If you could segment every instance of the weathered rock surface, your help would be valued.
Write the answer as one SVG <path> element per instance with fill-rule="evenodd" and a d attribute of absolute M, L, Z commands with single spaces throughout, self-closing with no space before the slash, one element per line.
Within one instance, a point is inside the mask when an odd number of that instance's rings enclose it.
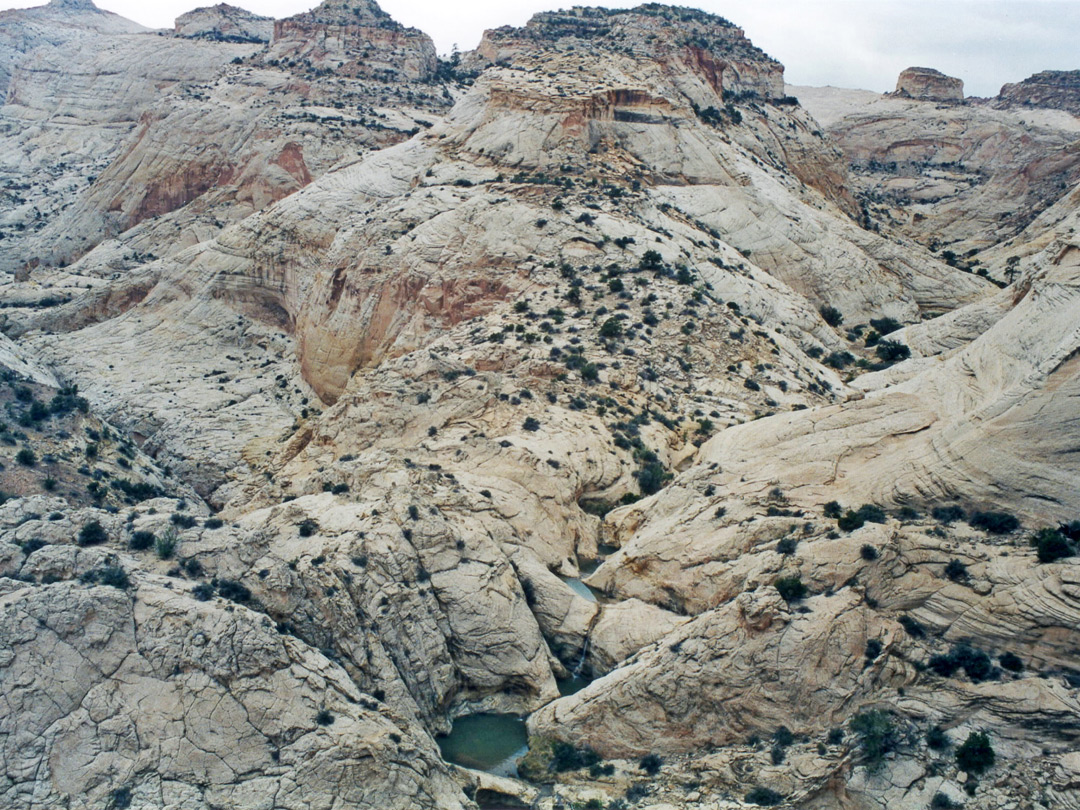
<path fill-rule="evenodd" d="M 269 43 L 273 30 L 273 19 L 257 15 L 240 8 L 223 3 L 213 6 L 198 8 L 179 17 L 175 20 L 174 30 L 177 35 L 192 38 L 202 38 L 220 41 L 259 43 Z"/>
<path fill-rule="evenodd" d="M 916 100 L 858 90 L 795 87 L 789 88 L 836 141 L 850 166 L 852 187 L 863 203 L 865 220 L 871 227 L 902 233 L 941 253 L 950 263 L 975 271 L 986 266 L 997 279 L 1009 280 L 1000 264 L 975 255 L 995 246 L 1021 248 L 1024 243 L 1048 231 L 1043 225 L 1030 237 L 1021 234 L 1028 224 L 1067 195 L 1080 177 L 1080 164 L 1075 144 L 1080 134 L 1080 120 L 1065 111 L 970 101 L 962 105 L 926 104 Z"/>
<path fill-rule="evenodd" d="M 434 76 L 437 66 L 435 49 L 430 37 L 416 29 L 403 27 L 391 18 L 372 0 L 325 0 L 322 4 L 312 10 L 275 22 L 272 40 L 264 60 L 303 61 L 314 69 L 346 76 L 361 76 L 385 82 L 428 79 Z"/>
<path fill-rule="evenodd" d="M 1008 107 L 1018 106 L 1047 108 L 1067 111 L 1075 115 L 1080 115 L 1080 71 L 1043 71 L 1019 82 L 1004 85 L 996 99 L 998 104 Z"/>
<path fill-rule="evenodd" d="M 722 18 L 653 4 L 629 11 L 574 8 L 487 33 L 478 51 L 439 64 L 427 35 L 399 26 L 371 2 L 334 0 L 277 24 L 264 49 L 264 22 L 222 5 L 182 16 L 175 34 L 109 34 L 65 65 L 52 45 L 19 56 L 0 152 L 13 184 L 40 170 L 49 182 L 12 188 L 0 213 L 12 281 L 2 287 L 0 490 L 0 578 L 1 738 L 0 791 L 11 806 L 454 807 L 510 800 L 539 807 L 644 798 L 656 808 L 735 808 L 755 785 L 776 790 L 792 807 L 924 808 L 938 791 L 978 806 L 1015 810 L 1037 782 L 1044 805 L 1078 806 L 1076 560 L 1038 563 L 1029 532 L 1076 518 L 1080 250 L 1073 174 L 1076 119 L 1063 111 L 807 90 L 807 112 L 783 88 L 783 68 Z M 530 774 L 557 783 L 550 792 L 446 767 L 432 739 L 472 712 L 531 713 Z M 973 730 L 989 731 L 1000 763 L 979 778 L 924 743 L 939 724 L 956 746 Z M 560 774 L 545 769 L 553 739 L 591 747 L 616 761 Z M 934 507 L 1013 512 L 1024 528 L 991 536 Z M 894 728 L 879 769 L 851 718 L 874 709 Z M 882 158 L 919 169 L 877 198 Z M 159 49 L 174 78 L 138 62 Z M 835 515 L 868 504 L 861 527 Z M 928 188 L 932 172 L 946 172 L 950 190 Z M 78 96 L 58 99 L 65 69 Z"/>
<path fill-rule="evenodd" d="M 920 67 L 910 67 L 901 72 L 898 78 L 895 94 L 920 100 L 941 101 L 964 101 L 963 80 L 948 76 L 935 69 Z"/>

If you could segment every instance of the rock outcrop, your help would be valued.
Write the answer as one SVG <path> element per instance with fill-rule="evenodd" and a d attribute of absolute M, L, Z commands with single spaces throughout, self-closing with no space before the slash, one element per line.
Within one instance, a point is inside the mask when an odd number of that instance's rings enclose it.
<path fill-rule="evenodd" d="M 899 75 L 895 91 L 896 95 L 920 100 L 937 101 L 964 101 L 963 80 L 948 76 L 935 69 L 920 67 L 912 67 L 904 70 Z"/>
<path fill-rule="evenodd" d="M 273 19 L 257 15 L 240 8 L 223 3 L 214 6 L 198 8 L 177 18 L 174 27 L 175 32 L 178 36 L 209 39 L 219 41 L 250 43 L 266 43 L 270 41 L 273 31 Z"/>
<path fill-rule="evenodd" d="M 1080 600 L 1075 401 L 1080 397 L 1080 201 L 1074 188 L 1076 119 L 1066 111 L 783 88 L 783 69 L 725 19 L 683 8 L 573 9 L 487 32 L 478 50 L 440 63 L 426 34 L 400 26 L 368 0 L 332 0 L 265 30 L 266 22 L 226 6 L 193 11 L 170 33 L 94 33 L 100 47 L 68 57 L 48 43 L 20 53 L 0 129 L 6 283 L 0 286 L 0 693 L 0 795 L 5 806 L 462 808 L 504 801 L 544 808 L 648 799 L 652 806 L 710 810 L 759 799 L 810 808 L 923 808 L 946 797 L 997 810 L 1029 801 L 1035 783 L 1043 806 L 1080 807 L 1076 728 Z M 550 790 L 447 766 L 433 739 L 479 711 L 528 716 L 530 750 L 521 771 Z M 984 730 L 997 764 L 961 772 L 955 748 Z M 1023 198 L 1043 208 L 1001 216 Z M 913 182 L 875 186 L 889 172 Z"/>
<path fill-rule="evenodd" d="M 999 104 L 1008 107 L 1022 106 L 1063 110 L 1076 115 L 1080 115 L 1080 71 L 1043 71 L 1019 82 L 1004 85 L 996 99 Z"/>
<path fill-rule="evenodd" d="M 272 40 L 263 61 L 302 62 L 315 70 L 332 72 L 337 75 L 370 78 L 389 83 L 404 80 L 425 80 L 434 76 L 437 66 L 435 48 L 430 37 L 416 29 L 403 27 L 391 18 L 372 0 L 325 0 L 322 4 L 312 10 L 275 22 Z"/>

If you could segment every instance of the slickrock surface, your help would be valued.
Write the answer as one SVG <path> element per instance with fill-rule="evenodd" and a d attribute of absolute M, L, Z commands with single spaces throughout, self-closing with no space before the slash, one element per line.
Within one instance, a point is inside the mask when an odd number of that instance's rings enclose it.
<path fill-rule="evenodd" d="M 735 23 L 694 10 L 650 4 L 631 10 L 572 8 L 487 32 L 476 50 L 440 61 L 427 34 L 401 26 L 368 0 L 335 0 L 274 24 L 224 4 L 180 16 L 173 32 L 144 32 L 79 1 L 5 14 L 28 38 L 0 40 L 9 101 L 0 111 L 0 305 L 0 804 L 13 807 L 333 808 L 640 807 L 715 810 L 765 803 L 802 808 L 1080 808 L 1077 732 L 1080 606 L 1077 419 L 1080 384 L 1079 120 L 1065 110 L 1014 101 L 976 102 L 936 71 L 905 72 L 898 95 L 784 86 L 782 64 L 752 45 Z M 517 780 L 444 763 L 435 742 L 459 717 L 488 711 L 526 717 L 530 743 Z M 973 732 L 986 732 L 996 761 L 962 767 L 956 753 Z"/>

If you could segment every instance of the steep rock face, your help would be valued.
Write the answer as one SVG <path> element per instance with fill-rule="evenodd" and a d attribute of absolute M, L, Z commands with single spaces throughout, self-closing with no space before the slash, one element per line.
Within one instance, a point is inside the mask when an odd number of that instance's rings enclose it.
<path fill-rule="evenodd" d="M 194 38 L 204 38 L 219 41 L 265 43 L 269 42 L 273 32 L 273 19 L 257 15 L 240 8 L 223 3 L 213 6 L 199 8 L 182 15 L 175 20 L 174 31 L 179 36 Z"/>
<path fill-rule="evenodd" d="M 326 0 L 321 5 L 311 11 L 275 22 L 272 40 L 264 60 L 302 61 L 317 70 L 332 72 L 337 75 L 372 78 L 387 81 L 427 79 L 435 74 L 438 61 L 431 38 L 416 29 L 404 27 L 394 21 L 372 0 Z"/>
<path fill-rule="evenodd" d="M 752 95 L 769 101 L 783 97 L 783 66 L 750 43 L 741 30 L 723 18 L 690 9 L 647 4 L 628 11 L 575 7 L 568 11 L 539 13 L 523 28 L 507 27 L 486 31 L 473 59 L 490 63 L 513 64 L 516 56 L 534 57 L 539 51 L 587 46 L 591 43 L 617 43 L 628 52 L 653 59 L 662 64 L 672 64 L 673 72 L 698 74 L 716 95 Z"/>
<path fill-rule="evenodd" d="M 42 45 L 67 46 L 72 50 L 97 47 L 99 36 L 144 32 L 146 28 L 111 12 L 100 10 L 89 0 L 51 0 L 48 4 L 27 9 L 15 9 L 0 11 L 0 98 L 5 97 L 12 74 L 25 55 Z"/>
<path fill-rule="evenodd" d="M 905 234 L 934 249 L 948 249 L 955 258 L 948 260 L 968 266 L 971 253 L 1012 242 L 1023 243 L 1018 234 L 1040 213 L 1055 203 L 1080 177 L 1080 159 L 1075 144 L 1080 135 L 1080 120 L 1064 111 L 1023 107 L 1001 109 L 997 103 L 929 104 L 892 95 L 883 96 L 866 91 L 795 87 L 790 89 L 837 142 L 849 163 L 852 188 L 859 193 L 868 222 L 885 230 Z M 998 267 L 994 277 L 1003 278 Z"/>
<path fill-rule="evenodd" d="M 0 621 L 3 630 L 1 679 L 9 709 L 0 720 L 5 742 L 0 751 L 4 803 L 10 806 L 44 806 L 71 801 L 101 804 L 125 800 L 137 806 L 250 806 L 256 796 L 274 795 L 273 808 L 311 808 L 342 801 L 359 806 L 461 808 L 466 801 L 447 774 L 432 743 L 358 691 L 342 669 L 296 639 L 278 633 L 263 615 L 239 606 L 198 602 L 162 578 L 138 574 L 136 587 L 87 586 L 71 581 L 36 587 L 1 578 Z M 105 556 L 92 550 L 79 553 L 74 573 L 99 570 Z M 73 550 L 50 546 L 25 563 L 30 570 L 50 565 L 47 560 Z M 324 726 L 315 720 L 321 711 L 329 719 Z"/>
<path fill-rule="evenodd" d="M 934 69 L 921 67 L 910 67 L 901 72 L 898 78 L 895 94 L 919 100 L 940 101 L 964 101 L 963 80 L 948 76 Z"/>
<path fill-rule="evenodd" d="M 1038 107 L 1063 110 L 1080 116 L 1080 71 L 1043 71 L 1019 82 L 1004 85 L 996 99 L 999 105 L 1010 107 L 1021 106 L 1028 107 Z"/>

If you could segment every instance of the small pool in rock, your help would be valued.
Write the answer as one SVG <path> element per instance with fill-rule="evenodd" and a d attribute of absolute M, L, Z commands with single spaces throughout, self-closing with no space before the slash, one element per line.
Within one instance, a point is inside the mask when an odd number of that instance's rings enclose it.
<path fill-rule="evenodd" d="M 516 715 L 496 714 L 476 714 L 456 719 L 449 735 L 437 739 L 443 758 L 449 762 L 465 767 L 488 772 L 500 776 L 517 776 L 517 761 L 527 752 L 527 734 L 524 720 Z"/>
<path fill-rule="evenodd" d="M 598 602 L 598 593 L 593 590 L 580 579 L 568 577 L 559 577 L 565 583 L 576 593 L 591 602 Z"/>
<path fill-rule="evenodd" d="M 557 685 L 561 696 L 566 696 L 574 694 L 583 689 L 591 683 L 592 679 L 580 674 L 576 675 L 572 674 L 565 678 L 557 679 Z"/>

